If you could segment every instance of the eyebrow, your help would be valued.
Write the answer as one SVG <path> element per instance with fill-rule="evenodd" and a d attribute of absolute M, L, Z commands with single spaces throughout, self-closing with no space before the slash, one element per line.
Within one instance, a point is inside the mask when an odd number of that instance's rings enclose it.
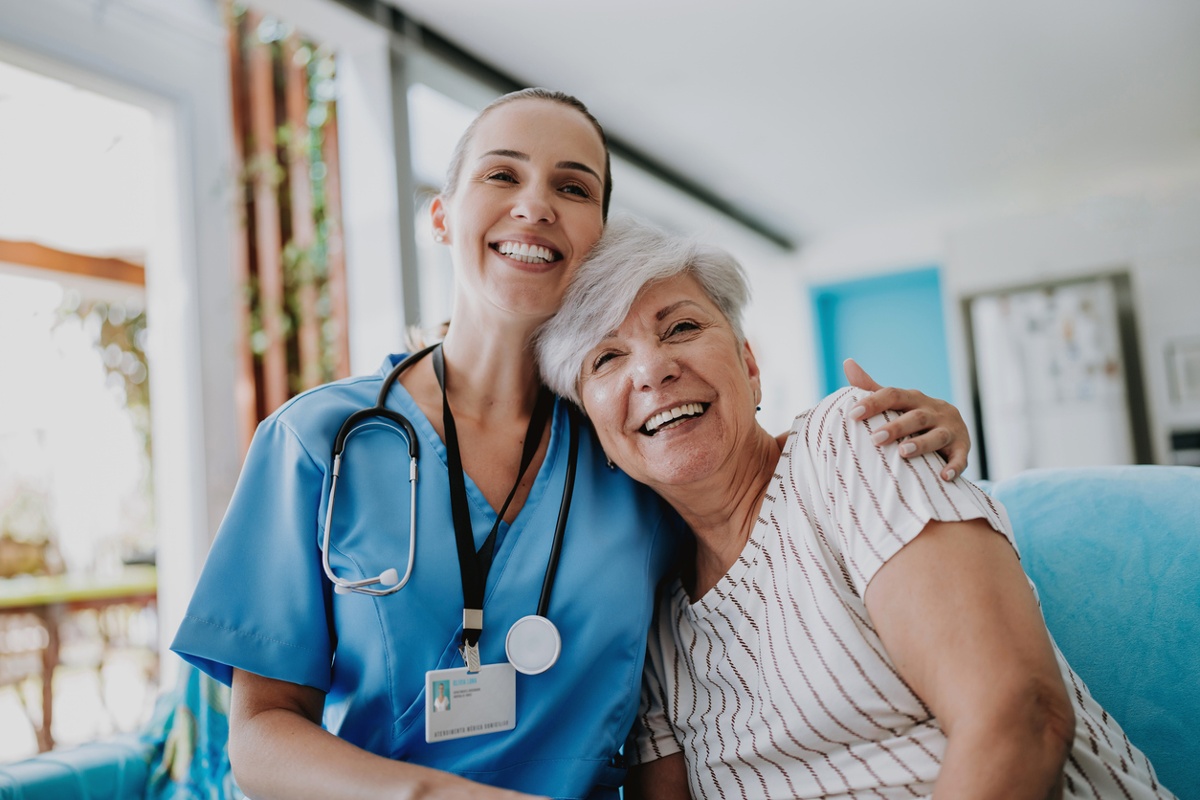
<path fill-rule="evenodd" d="M 556 163 L 555 166 L 558 169 L 567 169 L 585 172 L 593 176 L 603 183 L 603 179 L 592 167 L 577 161 L 564 160 Z M 526 162 L 530 161 L 530 156 L 524 152 L 507 149 L 496 149 L 484 153 L 483 156 L 495 156 L 511 158 Z"/>
<path fill-rule="evenodd" d="M 662 309 L 656 313 L 656 320 L 661 320 L 673 313 L 681 307 L 687 305 L 692 305 L 698 308 L 702 308 L 699 304 L 692 300 L 688 299 L 684 299 L 668 306 Z"/>
<path fill-rule="evenodd" d="M 663 308 L 658 311 L 655 316 L 656 320 L 660 321 L 669 316 L 680 308 L 687 305 L 691 305 L 703 310 L 703 307 L 698 303 L 689 299 L 684 299 Z M 618 329 L 613 329 L 603 336 L 601 341 L 616 337 L 618 334 Z"/>

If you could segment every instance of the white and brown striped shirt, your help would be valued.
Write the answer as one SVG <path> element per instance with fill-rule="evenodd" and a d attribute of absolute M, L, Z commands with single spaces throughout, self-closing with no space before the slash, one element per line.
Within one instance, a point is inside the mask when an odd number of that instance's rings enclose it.
<path fill-rule="evenodd" d="M 693 605 L 678 580 L 665 591 L 651 635 L 639 719 L 625 752 L 632 763 L 645 763 L 681 750 L 686 758 L 692 795 L 699 800 L 735 798 L 918 798 L 931 796 L 947 741 L 936 719 L 898 674 L 873 627 L 862 597 L 877 570 L 930 522 L 982 519 L 1013 542 L 1007 515 L 999 505 L 967 480 L 946 483 L 937 476 L 943 465 L 936 457 L 902 459 L 895 445 L 875 446 L 870 439 L 875 420 L 853 422 L 848 415 L 863 393 L 843 389 L 796 419 L 752 536 L 736 563 L 714 588 Z M 1149 763 L 1098 705 L 1059 654 L 1059 662 L 1076 708 L 1076 742 L 1067 765 L 1067 798 L 1172 798 L 1157 782 Z"/>

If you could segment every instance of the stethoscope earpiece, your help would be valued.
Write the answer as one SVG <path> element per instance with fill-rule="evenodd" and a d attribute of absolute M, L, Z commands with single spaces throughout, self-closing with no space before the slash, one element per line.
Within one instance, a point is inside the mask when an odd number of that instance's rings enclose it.
<path fill-rule="evenodd" d="M 388 594 L 401 588 L 403 584 L 396 569 L 389 568 L 375 578 L 358 581 L 348 581 L 344 579 L 333 577 L 335 593 L 344 595 L 360 591 L 369 586 L 380 585 L 384 589 L 368 592 L 372 594 Z M 407 582 L 408 575 L 406 574 L 404 582 Z"/>

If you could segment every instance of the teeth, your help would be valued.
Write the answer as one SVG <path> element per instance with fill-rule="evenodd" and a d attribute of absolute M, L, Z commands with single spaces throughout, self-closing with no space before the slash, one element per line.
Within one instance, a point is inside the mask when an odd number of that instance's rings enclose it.
<path fill-rule="evenodd" d="M 700 403 L 686 403 L 680 406 L 659 413 L 653 416 L 645 423 L 644 427 L 647 432 L 652 433 L 671 422 L 682 417 L 692 417 L 700 415 L 705 410 Z"/>
<path fill-rule="evenodd" d="M 497 251 L 516 260 L 526 263 L 549 263 L 556 260 L 555 254 L 550 249 L 536 245 L 507 241 L 497 244 Z"/>

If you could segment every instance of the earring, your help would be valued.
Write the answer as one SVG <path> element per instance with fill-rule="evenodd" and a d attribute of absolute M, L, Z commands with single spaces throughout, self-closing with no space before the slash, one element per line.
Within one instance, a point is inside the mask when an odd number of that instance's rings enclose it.
<path fill-rule="evenodd" d="M 440 244 L 445 242 L 445 233 L 442 231 L 436 231 L 434 234 L 434 241 Z"/>
<path fill-rule="evenodd" d="M 606 461 L 607 465 L 610 470 L 615 470 L 615 465 L 611 458 L 605 453 Z"/>

